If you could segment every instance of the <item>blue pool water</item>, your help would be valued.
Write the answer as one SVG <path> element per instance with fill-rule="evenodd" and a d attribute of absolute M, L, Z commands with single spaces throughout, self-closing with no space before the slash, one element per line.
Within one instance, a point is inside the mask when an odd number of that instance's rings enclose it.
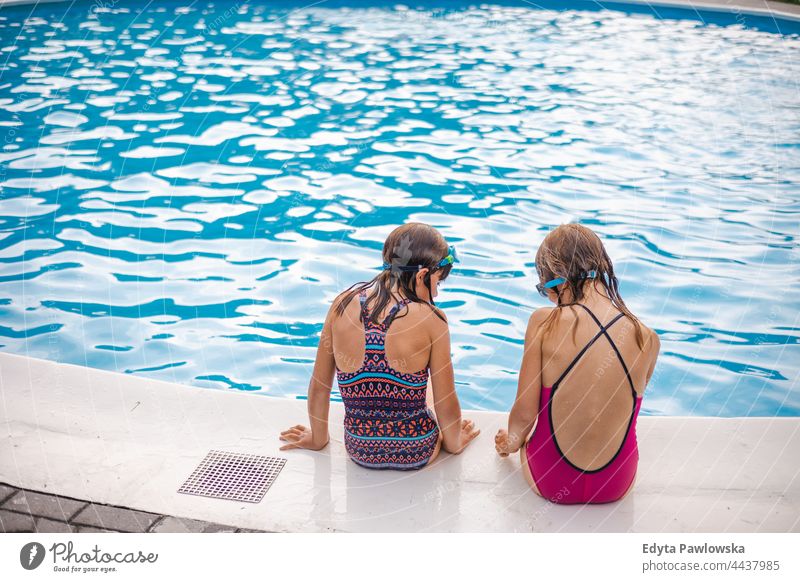
<path fill-rule="evenodd" d="M 375 276 L 384 237 L 396 225 L 411 220 L 432 223 L 458 246 L 462 262 L 443 288 L 440 301 L 450 318 L 458 391 L 464 407 L 506 411 L 513 402 L 524 331 L 531 310 L 546 304 L 534 291 L 534 252 L 549 228 L 576 220 L 596 230 L 608 245 L 627 304 L 661 335 L 662 355 L 643 404 L 644 414 L 743 416 L 800 415 L 799 225 L 800 217 L 800 101 L 797 24 L 752 17 L 646 8 L 607 10 L 587 3 L 547 10 L 509 2 L 459 9 L 429 2 L 413 9 L 361 2 L 302 4 L 175 2 L 119 2 L 19 6 L 0 9 L 0 350 L 206 387 L 296 397 L 305 395 L 323 317 L 333 296 L 348 285 Z"/>

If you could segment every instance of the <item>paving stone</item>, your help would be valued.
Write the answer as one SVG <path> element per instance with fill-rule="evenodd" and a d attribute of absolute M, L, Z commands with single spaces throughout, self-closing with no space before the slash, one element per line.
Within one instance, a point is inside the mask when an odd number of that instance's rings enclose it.
<path fill-rule="evenodd" d="M 259 532 L 260 530 L 245 529 L 194 519 L 160 515 L 147 512 L 80 501 L 46 493 L 23 490 L 0 482 L 0 532 L 55 533 L 115 533 L 119 531 L 138 532 L 150 531 L 156 533 L 208 533 Z M 77 513 L 75 519 L 69 519 Z"/>
<path fill-rule="evenodd" d="M 17 513 L 0 509 L 0 530 L 5 533 L 24 532 L 35 532 L 34 523 L 34 518 L 27 514 Z"/>
<path fill-rule="evenodd" d="M 65 522 L 53 520 L 41 517 L 38 517 L 35 522 L 35 528 L 38 533 L 75 533 L 76 528 Z"/>
<path fill-rule="evenodd" d="M 208 522 L 200 520 L 168 516 L 156 524 L 150 531 L 153 533 L 208 533 L 235 532 L 236 528 Z"/>
<path fill-rule="evenodd" d="M 53 519 L 66 521 L 86 503 L 79 501 L 44 493 L 22 490 L 3 504 L 1 508 Z"/>
<path fill-rule="evenodd" d="M 78 514 L 71 522 L 75 525 L 85 525 L 128 532 L 145 532 L 160 515 L 131 509 L 108 506 L 91 503 Z"/>
<path fill-rule="evenodd" d="M 0 503 L 12 494 L 11 493 L 18 490 L 18 488 L 3 484 L 0 484 Z"/>

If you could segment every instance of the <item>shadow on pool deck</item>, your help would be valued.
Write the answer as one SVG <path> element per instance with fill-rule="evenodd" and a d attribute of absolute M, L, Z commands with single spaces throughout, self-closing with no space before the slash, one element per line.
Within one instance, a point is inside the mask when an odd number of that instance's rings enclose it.
<path fill-rule="evenodd" d="M 59 519 L 73 528 L 100 527 L 116 530 L 158 531 L 179 526 L 175 517 L 229 526 L 228 532 L 237 529 L 275 531 L 524 532 L 800 532 L 800 484 L 795 456 L 800 442 L 800 418 L 639 417 L 637 430 L 641 457 L 636 484 L 630 495 L 618 503 L 588 506 L 561 506 L 544 501 L 530 490 L 520 472 L 518 457 L 498 458 L 492 438 L 507 416 L 498 412 L 466 411 L 483 432 L 462 455 L 442 454 L 431 466 L 412 472 L 380 471 L 361 468 L 347 458 L 342 441 L 342 405 L 331 403 L 331 444 L 322 451 L 279 451 L 279 432 L 290 425 L 307 422 L 306 401 L 187 386 L 0 352 L 0 482 L 1 520 L 13 527 L 58 527 L 45 520 Z M 260 503 L 238 502 L 180 494 L 176 491 L 211 449 L 283 457 L 289 460 Z M 61 502 L 10 488 L 44 491 L 70 498 Z M 220 527 L 188 521 L 187 530 Z"/>

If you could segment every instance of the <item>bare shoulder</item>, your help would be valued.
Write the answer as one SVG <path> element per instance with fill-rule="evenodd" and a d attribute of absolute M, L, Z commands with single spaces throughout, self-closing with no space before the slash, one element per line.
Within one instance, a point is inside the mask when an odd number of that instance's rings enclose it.
<path fill-rule="evenodd" d="M 331 307 L 336 309 L 347 297 L 353 293 L 353 289 L 345 289 L 336 296 L 333 301 Z M 358 294 L 356 292 L 353 296 L 354 299 L 357 298 Z"/>
<path fill-rule="evenodd" d="M 448 322 L 446 315 L 441 309 L 435 306 L 422 303 L 411 303 L 407 306 L 409 307 L 409 312 L 417 315 L 428 324 L 431 325 L 441 327 L 442 325 L 447 326 Z"/>
<path fill-rule="evenodd" d="M 537 309 L 531 314 L 526 331 L 526 342 L 530 342 L 538 337 L 544 323 L 554 310 L 552 307 L 543 307 Z"/>
<path fill-rule="evenodd" d="M 655 361 L 660 351 L 660 340 L 658 334 L 652 329 L 639 320 L 639 324 L 643 335 L 644 341 L 642 349 L 642 353 L 649 358 L 651 362 Z M 628 322 L 633 326 L 633 322 Z"/>
<path fill-rule="evenodd" d="M 541 326 L 553 312 L 555 308 L 551 307 L 543 307 L 535 310 L 530 316 L 528 324 L 528 332 L 534 331 L 538 330 Z"/>
<path fill-rule="evenodd" d="M 528 325 L 529 327 L 534 326 L 538 326 L 542 324 L 553 311 L 555 309 L 552 307 L 543 307 L 535 310 L 530 317 Z"/>
<path fill-rule="evenodd" d="M 328 314 L 329 318 L 336 318 L 339 314 L 343 304 L 345 309 L 340 313 L 348 319 L 358 319 L 361 308 L 357 293 L 353 294 L 351 289 L 343 291 L 336 296 L 332 302 Z M 349 296 L 351 300 L 344 306 L 345 302 Z"/>
<path fill-rule="evenodd" d="M 414 302 L 407 305 L 408 311 L 408 316 L 413 321 L 415 325 L 422 325 L 422 328 L 426 330 L 431 338 L 440 338 L 449 333 L 449 324 L 445 313 L 437 307 L 421 303 Z"/>
<path fill-rule="evenodd" d="M 660 340 L 657 332 L 646 326 L 643 327 L 646 331 L 647 340 L 646 345 L 648 346 L 648 350 L 651 351 L 654 356 L 657 356 L 660 350 Z"/>

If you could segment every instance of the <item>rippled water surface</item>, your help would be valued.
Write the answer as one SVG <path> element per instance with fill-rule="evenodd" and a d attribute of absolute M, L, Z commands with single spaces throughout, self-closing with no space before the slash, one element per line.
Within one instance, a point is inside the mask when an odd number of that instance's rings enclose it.
<path fill-rule="evenodd" d="M 457 244 L 462 260 L 438 297 L 450 320 L 458 390 L 465 408 L 506 410 L 513 401 L 526 321 L 533 309 L 546 304 L 533 290 L 535 249 L 550 228 L 576 220 L 597 230 L 608 246 L 628 305 L 661 335 L 662 355 L 645 399 L 644 414 L 748 416 L 800 414 L 800 345 L 798 243 L 800 212 L 800 99 L 797 32 L 702 20 L 656 19 L 653 14 L 591 9 L 586 4 L 556 11 L 509 4 L 476 9 L 408 8 L 352 3 L 299 4 L 176 2 L 141 3 L 122 0 L 101 9 L 89 2 L 0 9 L 0 350 L 212 388 L 244 390 L 294 397 L 305 395 L 322 321 L 330 301 L 340 289 L 376 275 L 383 238 L 394 226 L 410 220 L 432 223 Z"/>

